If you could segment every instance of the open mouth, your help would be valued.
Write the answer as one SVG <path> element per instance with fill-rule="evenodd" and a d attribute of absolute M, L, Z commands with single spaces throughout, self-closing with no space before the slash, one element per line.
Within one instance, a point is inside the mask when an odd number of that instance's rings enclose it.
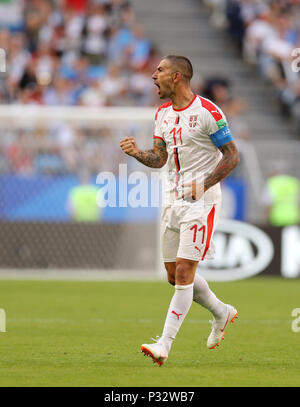
<path fill-rule="evenodd" d="M 157 83 L 153 83 L 157 86 L 158 90 L 158 94 L 160 94 L 160 85 Z"/>

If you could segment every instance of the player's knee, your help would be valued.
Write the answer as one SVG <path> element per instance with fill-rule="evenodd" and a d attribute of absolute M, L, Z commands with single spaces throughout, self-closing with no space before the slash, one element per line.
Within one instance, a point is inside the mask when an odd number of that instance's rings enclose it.
<path fill-rule="evenodd" d="M 181 260 L 183 261 L 178 261 L 176 265 L 176 277 L 175 275 L 176 284 L 182 285 L 189 284 L 193 281 L 193 274 L 194 262 L 187 260 Z"/>
<path fill-rule="evenodd" d="M 176 264 L 174 263 L 165 263 L 165 267 L 167 272 L 168 280 L 169 283 L 174 286 L 175 284 L 175 280 Z"/>
<path fill-rule="evenodd" d="M 188 269 L 186 265 L 181 263 L 176 266 L 176 283 L 178 283 L 185 284 L 188 274 Z"/>

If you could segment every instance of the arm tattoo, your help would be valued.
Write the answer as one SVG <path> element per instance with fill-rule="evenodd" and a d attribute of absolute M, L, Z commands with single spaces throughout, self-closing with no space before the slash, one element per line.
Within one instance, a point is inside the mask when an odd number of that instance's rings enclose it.
<path fill-rule="evenodd" d="M 220 151 L 224 154 L 222 158 L 212 173 L 205 178 L 204 183 L 204 192 L 219 182 L 229 175 L 238 164 L 240 160 L 239 157 L 238 151 L 234 142 L 235 141 L 231 141 L 220 147 Z"/>
<path fill-rule="evenodd" d="M 154 142 L 153 149 L 145 151 L 139 151 L 135 156 L 136 159 L 140 162 L 149 167 L 154 168 L 160 168 L 166 163 L 168 155 L 166 148 L 166 145 L 164 141 L 160 139 L 154 139 Z"/>

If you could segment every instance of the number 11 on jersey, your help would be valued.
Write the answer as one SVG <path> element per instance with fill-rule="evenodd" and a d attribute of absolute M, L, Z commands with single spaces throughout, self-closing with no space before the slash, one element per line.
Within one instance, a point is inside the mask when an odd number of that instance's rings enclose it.
<path fill-rule="evenodd" d="M 176 128 L 174 127 L 170 132 L 170 134 L 173 134 L 173 138 L 175 146 L 177 145 L 176 139 L 176 135 L 179 135 L 180 144 L 182 145 L 182 130 L 181 126 L 176 132 Z"/>

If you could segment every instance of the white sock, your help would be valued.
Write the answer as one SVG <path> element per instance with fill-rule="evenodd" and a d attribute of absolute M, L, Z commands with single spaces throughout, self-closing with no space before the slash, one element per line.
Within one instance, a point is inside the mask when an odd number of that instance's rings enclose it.
<path fill-rule="evenodd" d="M 215 318 L 221 317 L 223 315 L 224 311 L 225 304 L 219 300 L 216 296 L 210 289 L 205 279 L 203 279 L 198 273 L 195 274 L 194 285 L 193 300 L 207 309 L 212 313 Z"/>
<path fill-rule="evenodd" d="M 181 325 L 189 310 L 193 301 L 193 287 L 194 283 L 189 285 L 175 285 L 175 292 L 172 298 L 167 315 L 162 335 L 159 342 L 163 343 L 169 352 L 173 341 L 176 335 L 179 330 Z"/>

